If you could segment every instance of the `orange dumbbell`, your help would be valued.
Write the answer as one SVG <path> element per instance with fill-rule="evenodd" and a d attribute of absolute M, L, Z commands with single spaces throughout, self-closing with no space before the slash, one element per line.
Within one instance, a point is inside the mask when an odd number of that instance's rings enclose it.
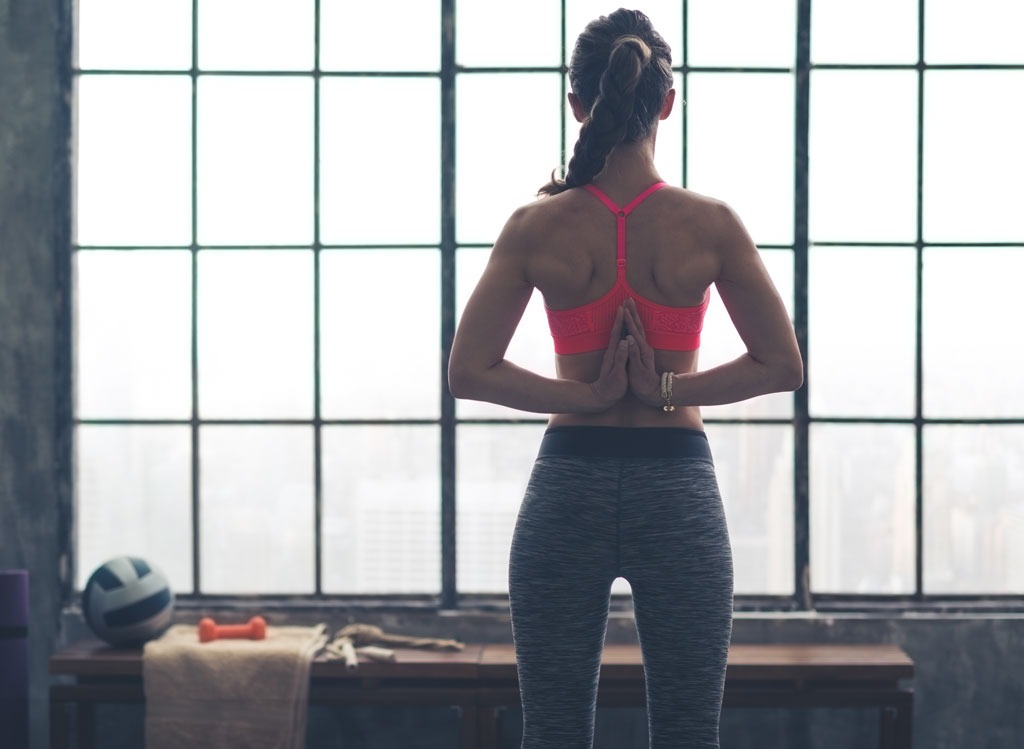
<path fill-rule="evenodd" d="M 198 627 L 199 641 L 203 643 L 209 642 L 219 639 L 247 639 L 258 640 L 265 639 L 267 626 L 263 617 L 254 616 L 244 625 L 219 625 L 211 618 L 205 617 L 200 620 Z"/>

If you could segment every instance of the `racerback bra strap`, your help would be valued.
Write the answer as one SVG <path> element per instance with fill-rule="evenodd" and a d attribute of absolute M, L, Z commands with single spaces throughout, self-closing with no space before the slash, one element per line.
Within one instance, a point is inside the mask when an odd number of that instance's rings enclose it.
<path fill-rule="evenodd" d="M 624 276 L 626 263 L 625 252 L 626 247 L 625 224 L 626 217 L 650 195 L 668 184 L 660 180 L 647 188 L 625 206 L 621 208 L 609 198 L 607 194 L 591 183 L 584 185 L 585 189 L 599 199 L 610 211 L 616 215 L 617 229 L 617 272 L 619 276 Z"/>

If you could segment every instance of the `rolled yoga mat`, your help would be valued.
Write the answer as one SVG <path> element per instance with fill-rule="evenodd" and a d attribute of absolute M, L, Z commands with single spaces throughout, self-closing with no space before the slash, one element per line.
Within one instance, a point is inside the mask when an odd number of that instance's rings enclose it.
<path fill-rule="evenodd" d="M 7 749 L 29 749 L 29 644 L 28 635 L 29 613 L 29 579 L 27 570 L 0 570 L 0 725 L 2 732 L 1 744 Z"/>

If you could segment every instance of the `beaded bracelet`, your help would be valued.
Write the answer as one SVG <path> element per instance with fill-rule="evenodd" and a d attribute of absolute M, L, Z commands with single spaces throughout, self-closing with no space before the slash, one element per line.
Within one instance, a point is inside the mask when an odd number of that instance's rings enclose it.
<path fill-rule="evenodd" d="M 661 378 L 661 395 L 665 403 L 662 407 L 663 411 L 667 412 L 671 412 L 675 410 L 675 406 L 671 402 L 674 373 L 667 371 L 662 373 Z"/>

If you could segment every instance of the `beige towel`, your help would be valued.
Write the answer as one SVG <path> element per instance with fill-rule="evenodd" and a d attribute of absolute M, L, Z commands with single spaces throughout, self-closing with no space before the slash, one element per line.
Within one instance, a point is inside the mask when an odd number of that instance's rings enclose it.
<path fill-rule="evenodd" d="M 196 626 L 177 625 L 144 647 L 143 672 L 146 701 L 146 749 L 296 749 L 305 745 L 307 706 L 312 658 L 326 641 L 325 626 L 268 626 L 266 640 L 221 640 L 199 644 Z"/>

